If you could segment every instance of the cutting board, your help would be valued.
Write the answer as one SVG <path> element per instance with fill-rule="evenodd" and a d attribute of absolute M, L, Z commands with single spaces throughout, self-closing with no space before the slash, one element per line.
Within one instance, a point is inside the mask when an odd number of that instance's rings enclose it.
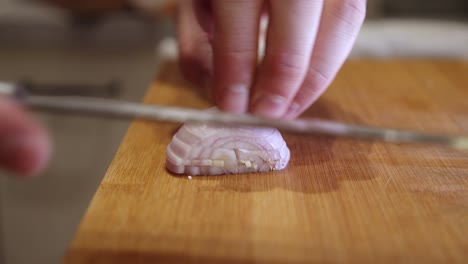
<path fill-rule="evenodd" d="M 65 263 L 347 263 L 468 263 L 468 153 L 435 146 L 389 144 L 320 136 L 301 136 L 284 134 L 292 155 L 289 166 L 283 171 L 244 175 L 189 177 L 172 175 L 165 170 L 165 149 L 179 126 L 134 120 L 92 201 L 65 256 Z M 457 61 L 424 61 L 348 61 L 329 90 L 305 115 L 353 123 L 441 133 L 468 134 L 468 63 Z M 211 106 L 195 89 L 183 80 L 174 62 L 167 62 L 163 67 L 158 78 L 150 88 L 144 101 L 148 103 L 183 106 L 204 109 Z"/>

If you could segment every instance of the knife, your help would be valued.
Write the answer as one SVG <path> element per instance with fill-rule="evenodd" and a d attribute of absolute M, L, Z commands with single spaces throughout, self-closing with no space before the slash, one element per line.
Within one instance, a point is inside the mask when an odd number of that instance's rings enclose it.
<path fill-rule="evenodd" d="M 132 120 L 139 119 L 161 122 L 176 123 L 197 122 L 234 127 L 244 126 L 251 127 L 272 127 L 287 132 L 312 135 L 320 134 L 325 135 L 398 143 L 437 144 L 457 149 L 468 150 L 468 137 L 466 136 L 428 134 L 424 133 L 349 124 L 314 118 L 290 120 L 281 120 L 264 118 L 246 114 L 241 115 L 214 111 L 154 105 L 135 103 L 118 100 L 73 96 L 45 96 L 29 95 L 25 89 L 19 85 L 0 82 L 0 95 L 16 98 L 22 104 L 33 109 L 62 114 L 75 114 Z"/>

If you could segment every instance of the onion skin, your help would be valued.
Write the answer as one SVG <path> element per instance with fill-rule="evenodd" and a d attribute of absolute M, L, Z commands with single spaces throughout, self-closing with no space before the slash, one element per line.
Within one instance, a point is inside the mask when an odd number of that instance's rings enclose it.
<path fill-rule="evenodd" d="M 185 124 L 174 136 L 167 148 L 166 157 L 166 166 L 168 170 L 176 174 L 195 175 L 217 175 L 261 172 L 284 169 L 288 164 L 290 157 L 290 152 L 285 141 L 278 130 L 273 128 L 229 128 L 225 127 L 195 124 Z"/>

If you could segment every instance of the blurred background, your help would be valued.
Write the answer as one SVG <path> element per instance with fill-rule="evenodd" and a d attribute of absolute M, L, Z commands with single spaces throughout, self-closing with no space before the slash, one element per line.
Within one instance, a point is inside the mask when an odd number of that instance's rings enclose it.
<path fill-rule="evenodd" d="M 27 82 L 37 93 L 56 94 L 75 94 L 116 98 L 135 101 L 140 100 L 157 72 L 160 59 L 156 49 L 161 40 L 175 35 L 170 3 L 164 0 L 0 0 L 0 81 Z M 30 181 L 15 180 L 5 173 L 0 173 L 0 263 L 8 264 L 39 263 L 59 263 L 74 233 L 128 126 L 127 122 L 98 120 L 86 118 L 45 115 L 35 115 L 48 126 L 55 139 L 55 157 L 47 171 L 40 178 Z M 353 58 L 421 58 L 468 59 L 468 0 L 368 0 L 368 18 L 352 53 Z"/>

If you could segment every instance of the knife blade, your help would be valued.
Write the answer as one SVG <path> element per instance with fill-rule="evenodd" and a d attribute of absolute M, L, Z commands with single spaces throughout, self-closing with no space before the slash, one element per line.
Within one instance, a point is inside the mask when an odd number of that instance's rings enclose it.
<path fill-rule="evenodd" d="M 156 105 L 143 104 L 110 99 L 70 96 L 39 96 L 29 95 L 22 89 L 14 84 L 0 83 L 0 95 L 5 95 L 16 98 L 26 106 L 37 110 L 63 114 L 78 114 L 90 116 L 98 116 L 108 118 L 129 119 L 140 119 L 159 122 L 176 123 L 196 122 L 233 127 L 245 126 L 250 127 L 272 127 L 287 132 L 315 135 L 324 135 L 398 143 L 438 144 L 457 149 L 468 150 L 468 137 L 453 135 L 439 135 L 393 129 L 350 124 L 315 118 L 288 120 L 269 119 L 246 114 L 241 115 L 215 111 Z"/>

